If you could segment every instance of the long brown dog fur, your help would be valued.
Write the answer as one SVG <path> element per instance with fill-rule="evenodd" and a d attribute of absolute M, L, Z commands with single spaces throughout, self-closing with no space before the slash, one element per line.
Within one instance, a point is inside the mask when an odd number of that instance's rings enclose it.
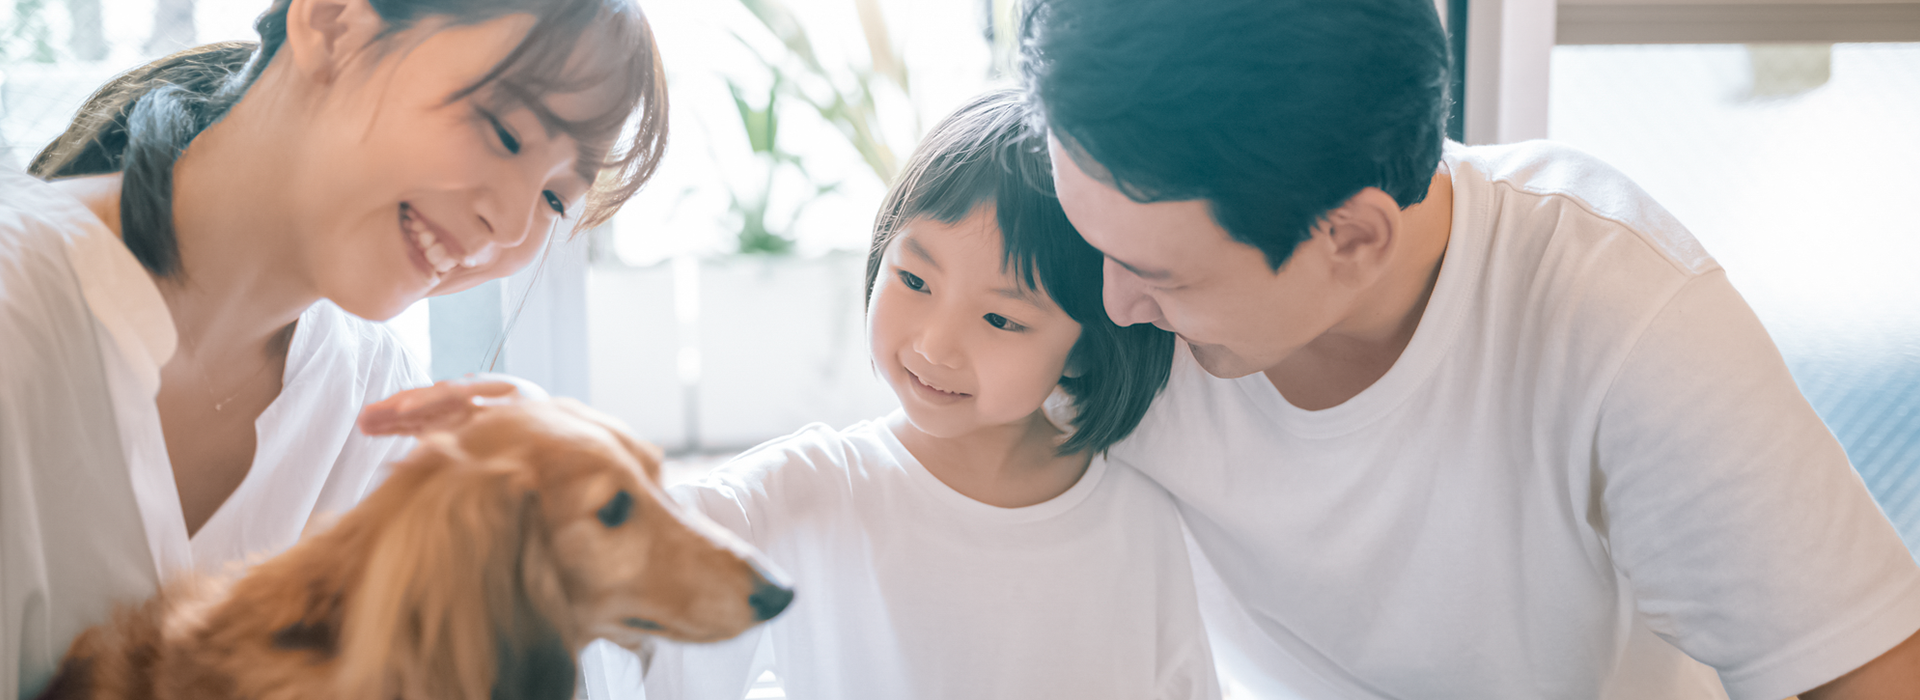
<path fill-rule="evenodd" d="M 563 400 L 480 407 L 454 430 L 428 433 L 378 490 L 328 528 L 233 580 L 194 576 L 169 584 L 144 604 L 128 607 L 76 638 L 44 700 L 223 700 L 571 698 L 578 651 L 596 637 L 638 649 L 653 635 L 689 641 L 713 641 L 738 635 L 760 620 L 748 597 L 768 586 L 766 569 L 740 540 L 678 507 L 658 486 L 658 455 L 588 408 Z"/>

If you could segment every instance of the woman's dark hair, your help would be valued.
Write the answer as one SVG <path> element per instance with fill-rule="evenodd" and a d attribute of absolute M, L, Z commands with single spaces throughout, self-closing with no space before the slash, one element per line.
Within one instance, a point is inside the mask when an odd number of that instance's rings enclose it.
<path fill-rule="evenodd" d="M 1021 29 L 1022 72 L 1037 115 L 1088 173 L 1100 177 L 1136 201 L 1207 200 L 1215 221 L 1237 240 L 1261 249 L 1277 271 L 1324 216 L 1367 187 L 1379 187 L 1403 208 L 1423 201 L 1442 152 L 1450 58 L 1433 0 L 1031 0 Z"/>
<path fill-rule="evenodd" d="M 382 40 L 432 17 L 448 18 L 456 25 L 478 24 L 513 13 L 532 13 L 537 21 L 519 45 L 476 82 L 447 97 L 448 103 L 481 93 L 496 104 L 528 107 L 548 126 L 577 140 L 580 174 L 592 185 L 576 230 L 602 224 L 651 177 L 664 151 L 667 132 L 666 87 L 650 25 L 631 0 L 368 0 L 385 23 Z M 290 0 L 277 0 L 255 23 L 261 42 L 224 42 L 181 51 L 116 77 L 89 98 L 67 130 L 33 159 L 28 172 L 45 180 L 122 171 L 121 217 L 123 238 L 130 251 L 151 273 L 168 278 L 182 273 L 172 217 L 172 167 L 194 137 L 226 115 L 267 67 L 285 41 Z M 582 120 L 562 120 L 543 104 L 544 94 L 607 89 L 614 97 L 607 112 Z M 580 45 L 604 48 L 584 54 L 589 60 L 570 62 Z"/>
<path fill-rule="evenodd" d="M 1169 376 L 1174 348 L 1174 335 L 1149 325 L 1116 326 L 1106 314 L 1102 298 L 1102 255 L 1078 235 L 1055 198 L 1044 135 L 1030 128 L 1031 120 L 1018 90 L 994 90 L 976 98 L 937 124 L 920 144 L 887 195 L 876 219 L 866 274 L 866 296 L 870 300 L 888 246 L 916 218 L 957 224 L 983 205 L 993 207 L 1003 242 L 1003 265 L 1029 289 L 1044 293 L 1081 326 L 1081 335 L 1069 353 L 1068 368 L 1080 374 L 1060 379 L 1074 403 L 1073 433 L 1058 450 L 1062 454 L 1104 450 L 1133 431 Z"/>

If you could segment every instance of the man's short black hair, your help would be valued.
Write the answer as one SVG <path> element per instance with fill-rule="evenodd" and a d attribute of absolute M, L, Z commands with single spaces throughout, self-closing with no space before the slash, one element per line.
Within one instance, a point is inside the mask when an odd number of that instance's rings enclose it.
<path fill-rule="evenodd" d="M 1424 199 L 1442 152 L 1450 58 L 1433 0 L 1030 0 L 1021 29 L 1022 72 L 1037 114 L 1083 168 L 1137 201 L 1207 200 L 1214 220 L 1236 239 L 1261 249 L 1274 269 L 1278 269 L 1325 215 L 1368 186 L 1380 188 L 1404 208 Z"/>
<path fill-rule="evenodd" d="M 1102 451 L 1132 432 L 1169 376 L 1174 348 L 1173 334 L 1145 324 L 1120 328 L 1107 316 L 1102 298 L 1103 255 L 1079 237 L 1055 198 L 1044 134 L 1033 129 L 1023 96 L 1018 90 L 1004 89 L 982 94 L 944 119 L 927 134 L 888 193 L 876 219 L 866 274 L 866 296 L 870 301 L 887 247 L 915 219 L 929 219 L 952 225 L 964 220 L 981 206 L 993 207 L 1003 243 L 1002 265 L 1028 288 L 1045 294 L 1082 328 L 1080 336 L 1068 355 L 1069 376 L 1060 381 L 1076 407 L 1072 436 L 1058 449 L 1061 454 Z"/>

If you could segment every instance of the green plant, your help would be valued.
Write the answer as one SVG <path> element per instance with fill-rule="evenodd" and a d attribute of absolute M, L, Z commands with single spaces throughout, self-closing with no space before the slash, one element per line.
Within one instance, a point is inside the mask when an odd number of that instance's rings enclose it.
<path fill-rule="evenodd" d="M 889 141 L 882 124 L 877 91 L 889 83 L 904 96 L 911 96 L 909 76 L 903 57 L 893 45 L 878 0 L 853 0 L 869 55 L 869 65 L 832 70 L 821 61 L 803 25 L 782 0 L 741 0 L 743 6 L 786 48 L 787 56 L 767 56 L 755 51 L 761 62 L 772 70 L 797 72 L 799 80 L 785 80 L 791 93 L 839 131 L 883 184 L 891 182 L 898 170 L 897 150 Z M 903 115 L 912 120 L 915 139 L 919 134 L 918 114 Z M 741 43 L 752 50 L 753 44 L 741 38 Z"/>
<path fill-rule="evenodd" d="M 44 16 L 48 0 L 16 0 L 12 19 L 0 33 L 0 66 L 10 63 L 53 63 L 59 59 L 52 40 L 52 31 Z"/>
<path fill-rule="evenodd" d="M 763 105 L 757 106 L 749 102 L 744 89 L 731 78 L 727 84 L 757 164 L 761 171 L 757 187 L 744 190 L 737 187 L 729 190 L 730 213 L 738 218 L 737 253 L 780 255 L 791 253 L 796 243 L 790 230 L 808 204 L 838 187 L 838 183 L 816 184 L 799 157 L 781 147 L 779 140 L 779 108 L 785 80 L 781 72 L 776 68 Z M 803 186 L 811 190 L 779 221 L 770 221 L 775 191 L 782 171 L 790 170 L 798 175 Z"/>

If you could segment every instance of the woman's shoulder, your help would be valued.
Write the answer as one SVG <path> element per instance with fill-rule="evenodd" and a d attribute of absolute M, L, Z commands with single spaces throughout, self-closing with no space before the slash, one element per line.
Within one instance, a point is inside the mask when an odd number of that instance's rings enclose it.
<path fill-rule="evenodd" d="M 0 168 L 0 336 L 11 338 L 37 338 L 55 361 L 66 353 L 50 343 L 57 336 L 64 338 L 81 329 L 90 329 L 80 276 L 68 251 L 71 241 L 85 235 L 88 226 L 101 226 L 83 206 L 40 181 L 24 174 Z M 26 351 L 18 347 L 8 360 L 24 360 L 14 355 Z"/>
<path fill-rule="evenodd" d="M 105 227 L 96 214 L 83 202 L 54 184 L 47 182 L 21 171 L 0 166 L 0 229 L 9 239 L 18 233 L 31 231 L 68 232 L 87 227 Z"/>
<path fill-rule="evenodd" d="M 47 183 L 24 173 L 0 167 L 0 253 L 8 263 L 21 256 L 47 253 L 62 254 L 66 239 L 82 226 L 100 226 L 99 220 L 80 203 Z"/>

